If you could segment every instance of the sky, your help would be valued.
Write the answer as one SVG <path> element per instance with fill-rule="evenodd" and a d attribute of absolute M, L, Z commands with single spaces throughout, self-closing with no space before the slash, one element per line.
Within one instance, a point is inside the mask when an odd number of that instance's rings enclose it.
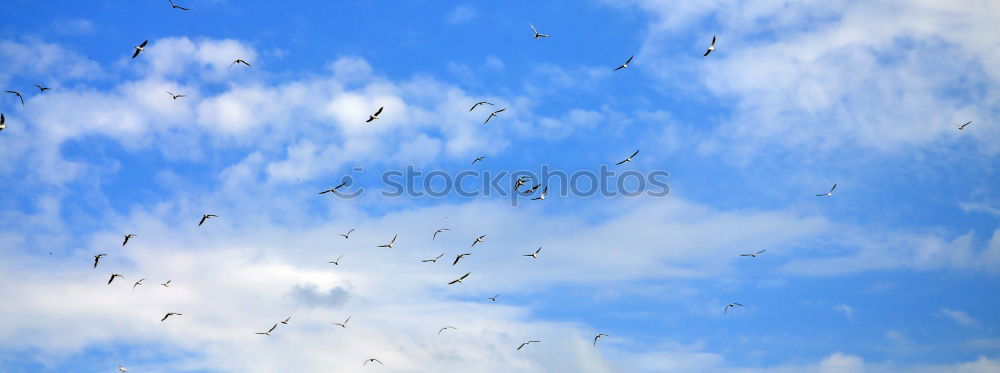
<path fill-rule="evenodd" d="M 940 1 L 618 0 L 455 2 L 345 0 L 288 2 L 177 0 L 190 11 L 172 9 L 168 1 L 12 1 L 0 4 L 0 88 L 21 92 L 0 96 L 6 126 L 0 137 L 0 370 L 6 372 L 144 372 L 430 372 L 1000 372 L 1000 174 L 1000 1 Z M 639 175 L 661 174 L 669 195 L 586 195 L 562 193 L 557 180 L 547 198 L 460 194 L 384 196 L 386 172 L 475 173 L 464 181 L 472 188 L 499 174 L 501 189 L 512 188 L 513 171 L 599 172 L 602 168 Z M 350 179 L 356 199 L 316 194 Z M 144 39 L 150 42 L 137 59 L 130 56 Z M 380 106 L 385 110 L 372 124 L 364 121 Z M 269 336 L 255 335 L 288 318 Z M 551 37 L 535 39 L 529 23 Z M 426 185 L 443 189 L 444 176 Z M 468 110 L 478 100 L 496 104 Z M 507 108 L 484 125 L 490 111 Z M 614 165 L 639 149 L 632 162 Z M 203 214 L 219 215 L 198 227 Z M 633 55 L 629 68 L 612 71 Z M 702 56 L 714 36 L 715 51 Z"/>

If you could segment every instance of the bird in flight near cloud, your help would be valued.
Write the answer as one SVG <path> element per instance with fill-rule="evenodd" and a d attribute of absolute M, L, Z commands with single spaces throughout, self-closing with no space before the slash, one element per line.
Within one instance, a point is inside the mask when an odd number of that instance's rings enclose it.
<path fill-rule="evenodd" d="M 140 45 L 134 47 L 135 50 L 132 56 L 133 59 L 137 57 L 144 49 L 148 42 L 148 40 L 144 40 Z"/>
<path fill-rule="evenodd" d="M 481 105 L 495 105 L 492 103 L 484 101 L 481 101 L 476 103 L 469 109 L 470 112 L 474 110 L 477 107 Z"/>
<path fill-rule="evenodd" d="M 625 163 L 631 162 L 635 156 L 639 153 L 639 150 L 636 150 L 635 152 L 624 160 L 623 160 L 619 162 L 615 164 L 617 165 L 621 165 Z"/>
<path fill-rule="evenodd" d="M 377 119 L 382 112 L 384 108 L 385 107 L 381 107 L 373 114 L 371 114 L 366 122 L 367 123 L 371 122 Z"/>
<path fill-rule="evenodd" d="M 16 95 L 19 99 L 22 106 L 24 106 L 24 102 L 23 97 L 18 91 L 12 90 L 7 90 L 4 92 Z"/>
<path fill-rule="evenodd" d="M 823 194 L 818 194 L 815 196 L 824 197 L 832 197 L 832 194 L 835 189 L 837 186 L 837 184 L 834 184 L 831 189 L 827 193 Z M 848 199 L 850 199 L 849 197 Z"/>
<path fill-rule="evenodd" d="M 629 65 L 634 57 L 635 56 L 630 56 L 627 60 L 626 62 L 614 69 L 612 70 L 615 71 L 616 71 L 630 67 L 629 66 Z"/>
<path fill-rule="evenodd" d="M 534 37 L 535 39 L 544 38 L 548 38 L 549 36 L 550 35 L 539 33 L 533 24 L 529 24 L 534 33 Z"/>
<path fill-rule="evenodd" d="M 754 258 L 758 255 L 763 253 L 767 250 L 765 249 L 752 253 L 740 254 L 740 256 L 749 257 L 754 257 Z"/>
<path fill-rule="evenodd" d="M 711 42 L 709 46 L 704 54 L 704 56 L 707 56 L 716 49 L 715 48 L 716 37 L 714 34 Z"/>
<path fill-rule="evenodd" d="M 459 278 L 448 283 L 450 285 L 458 283 L 460 283 L 472 273 L 470 272 L 467 273 L 463 275 Z"/>

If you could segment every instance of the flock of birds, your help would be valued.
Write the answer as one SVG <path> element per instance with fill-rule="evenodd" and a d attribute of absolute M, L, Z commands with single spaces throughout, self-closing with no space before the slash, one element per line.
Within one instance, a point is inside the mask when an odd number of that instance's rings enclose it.
<path fill-rule="evenodd" d="M 532 195 L 541 188 L 541 192 L 533 200 L 544 200 L 548 194 L 548 187 L 537 184 L 519 192 L 520 187 L 527 185 L 530 180 L 526 177 L 521 177 L 515 180 L 513 191 L 525 195 Z M 290 316 L 285 319 L 275 323 L 265 331 L 253 332 L 257 335 L 270 336 L 281 325 L 288 325 L 291 320 Z M 144 51 L 149 41 L 145 40 L 134 47 L 131 57 L 135 59 Z M 339 190 L 347 185 L 347 181 L 318 193 L 339 195 Z M 487 124 L 508 108 L 500 108 L 489 113 L 483 124 Z M 706 57 L 716 50 L 716 36 L 712 36 L 710 44 L 702 56 Z M 379 119 L 385 107 L 378 108 L 364 123 L 370 123 Z M 496 106 L 488 101 L 480 101 L 473 104 L 468 111 L 472 112 L 479 107 Z M 551 35 L 540 33 L 533 24 L 529 24 L 535 39 L 549 38 Z M 202 226 L 210 219 L 219 217 L 214 214 L 202 214 L 197 226 Z M 473 254 L 468 252 L 457 254 L 451 264 L 455 267 L 464 258 Z M 626 61 L 611 70 L 616 71 L 629 68 L 634 56 L 630 56 Z M 102 258 L 109 256 L 105 253 L 94 254 L 93 269 L 98 268 Z M 477 245 L 485 242 L 486 235 L 480 235 L 474 239 L 469 247 L 470 251 Z M 446 284 L 450 285 L 460 284 L 470 276 L 471 272 L 466 273 Z M 536 260 L 543 249 L 540 245 L 535 251 L 521 255 Z M 20 92 L 15 90 L 6 90 L 5 92 L 16 96 L 23 107 L 25 105 L 24 98 Z M 515 350 L 521 350 L 533 343 L 540 343 L 540 340 L 529 339 L 517 346 Z M 636 151 L 615 165 L 621 165 L 631 162 L 640 153 Z M 397 233 L 387 243 L 376 247 L 392 249 L 398 237 Z M 184 316 L 181 312 L 166 312 L 159 322 L 165 322 L 172 316 Z M 736 301 L 724 306 L 724 313 L 744 305 Z M 740 256 L 754 258 L 766 252 L 765 249 L 749 253 L 740 254 Z M 112 273 L 106 284 L 111 285 L 115 279 L 124 279 L 124 274 Z M 252 65 L 241 58 L 236 58 L 229 66 L 240 64 L 250 68 Z M 819 197 L 832 197 L 837 186 L 835 183 L 828 192 L 815 195 Z M 331 324 L 345 329 L 352 316 L 348 316 L 343 322 L 335 322 Z M 432 233 L 432 240 L 436 240 L 438 235 L 451 230 L 448 228 L 441 228 Z M 434 258 L 421 260 L 422 263 L 435 263 L 446 254 L 442 253 Z M 380 359 L 372 357 L 363 361 L 362 365 L 373 363 L 384 364 Z M 173 0 L 167 0 L 172 8 L 183 11 L 188 11 L 191 9 L 174 4 Z M 134 234 L 125 234 L 122 247 L 138 236 Z M 0 132 L 6 128 L 4 114 L 0 111 Z M 35 83 L 40 95 L 52 89 Z M 598 333 L 593 338 L 594 347 L 600 338 L 610 336 L 604 333 Z M 438 330 L 438 335 L 448 330 L 458 330 L 453 326 L 444 326 Z M 173 100 L 186 97 L 186 94 L 177 94 L 167 91 Z M 141 278 L 132 284 L 133 290 L 142 285 L 146 278 Z M 339 235 L 348 240 L 356 228 L 352 228 L 345 233 Z M 339 266 L 343 255 L 327 263 Z M 479 156 L 472 161 L 472 165 L 485 160 L 486 156 Z M 958 130 L 963 130 L 973 122 L 969 121 L 958 126 Z M 166 288 L 170 288 L 171 280 L 158 284 Z M 485 299 L 495 303 L 500 294 Z M 118 368 L 121 373 L 126 373 L 128 369 L 121 365 Z"/>

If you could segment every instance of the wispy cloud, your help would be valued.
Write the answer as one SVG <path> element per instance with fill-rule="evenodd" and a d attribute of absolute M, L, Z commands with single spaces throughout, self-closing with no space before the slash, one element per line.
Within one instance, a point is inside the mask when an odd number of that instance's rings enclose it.
<path fill-rule="evenodd" d="M 971 327 L 977 326 L 978 322 L 973 318 L 963 311 L 959 310 L 954 310 L 946 308 L 939 309 L 939 314 L 942 316 L 952 320 L 964 326 Z"/>

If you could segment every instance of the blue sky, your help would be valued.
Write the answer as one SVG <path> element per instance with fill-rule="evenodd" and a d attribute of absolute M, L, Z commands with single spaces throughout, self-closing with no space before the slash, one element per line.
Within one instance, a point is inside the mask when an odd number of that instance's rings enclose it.
<path fill-rule="evenodd" d="M 0 285 L 0 365 L 5 372 L 101 372 L 125 365 L 132 372 L 265 372 L 282 370 L 536 372 L 743 372 L 1000 371 L 997 301 L 1000 246 L 998 173 L 1000 96 L 1000 5 L 988 2 L 888 1 L 788 2 L 773 0 L 682 2 L 664 0 L 507 2 L 348 1 L 289 4 L 219 0 L 177 1 L 187 13 L 153 0 L 124 5 L 113 1 L 39 3 L 19 0 L 0 5 L 7 21 L 0 28 L 0 86 L 24 93 L 26 106 L 10 94 L 0 97 L 7 128 L 0 133 L 1 164 Z M 430 171 L 595 170 L 642 152 L 619 170 L 668 171 L 671 195 L 661 198 L 551 196 L 543 202 L 490 197 L 380 198 L 380 173 L 410 167 Z M 347 175 L 368 191 L 358 199 L 343 200 L 315 195 Z M 467 108 L 482 99 L 509 109 L 483 126 L 487 110 Z M 253 334 L 290 315 L 293 321 L 268 338 Z M 130 59 L 132 47 L 147 38 L 151 43 L 139 58 Z M 374 126 L 362 123 L 380 105 L 387 109 Z M 719 36 L 715 53 L 701 57 L 713 35 Z M 540 245 L 545 249 L 536 261 L 521 256 Z M 529 22 L 552 38 L 533 40 Z M 473 273 L 462 285 L 444 285 L 465 272 Z M 361 366 L 371 356 L 386 362 L 382 367 Z M 126 232 L 139 235 L 124 248 L 119 242 Z M 634 54 L 630 69 L 610 71 Z M 375 248 L 399 234 L 394 249 Z M 814 197 L 836 183 L 833 198 Z M 544 341 L 515 352 L 526 338 Z M 250 68 L 229 65 L 236 57 L 248 60 Z M 470 250 L 467 245 L 480 234 L 486 242 Z M 768 249 L 754 260 L 738 254 Z M 331 326 L 351 315 L 351 328 Z M 196 228 L 205 213 L 221 215 Z M 474 253 L 452 267 L 456 253 Z M 185 314 L 160 323 L 166 311 Z M 92 257 L 109 253 L 95 270 Z M 439 264 L 419 262 L 445 253 Z M 111 272 L 126 276 L 106 286 Z M 745 308 L 721 312 L 732 301 Z M 444 324 L 459 328 L 436 336 Z M 596 333 L 612 335 L 592 345 Z M 54 88 L 41 94 L 32 83 Z M 337 235 L 356 228 L 348 241 Z M 188 96 L 171 100 L 167 90 Z M 441 226 L 452 229 L 431 240 Z"/>

